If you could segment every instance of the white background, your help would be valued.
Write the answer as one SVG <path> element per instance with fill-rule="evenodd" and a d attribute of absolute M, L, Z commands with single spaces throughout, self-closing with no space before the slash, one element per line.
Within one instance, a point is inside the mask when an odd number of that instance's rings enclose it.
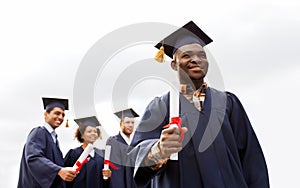
<path fill-rule="evenodd" d="M 269 170 L 271 187 L 275 188 L 290 187 L 298 187 L 299 166 L 299 117 L 300 71 L 299 57 L 300 41 L 300 3 L 295 0 L 254 0 L 250 1 L 232 0 L 223 1 L 219 0 L 203 1 L 141 1 L 137 0 L 109 1 L 59 1 L 55 0 L 49 1 L 32 0 L 22 1 L 11 0 L 0 2 L 0 107 L 0 124 L 2 132 L 0 143 L 1 152 L 0 187 L 13 188 L 17 185 L 19 166 L 23 145 L 30 130 L 43 121 L 43 116 L 41 96 L 66 97 L 72 100 L 74 81 L 77 69 L 84 55 L 94 43 L 106 34 L 121 27 L 132 24 L 146 22 L 159 22 L 168 23 L 179 27 L 192 20 L 200 26 L 214 41 L 208 48 L 220 66 L 225 84 L 225 89 L 236 94 L 242 102 L 247 112 L 263 148 Z M 63 152 L 78 145 L 72 138 L 76 126 L 72 121 L 69 129 L 60 126 L 59 135 Z M 140 102 L 138 113 L 143 113 L 142 108 L 149 102 L 145 100 Z M 72 119 L 73 114 L 72 109 L 66 114 Z M 114 126 L 118 127 L 118 121 L 113 121 Z M 159 28 L 153 28 L 153 32 L 159 32 Z M 116 132 L 117 128 L 113 128 L 112 134 Z"/>

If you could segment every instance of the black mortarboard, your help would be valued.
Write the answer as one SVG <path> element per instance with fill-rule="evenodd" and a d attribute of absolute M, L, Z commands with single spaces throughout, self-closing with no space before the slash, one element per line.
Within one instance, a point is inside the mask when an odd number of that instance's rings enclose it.
<path fill-rule="evenodd" d="M 101 126 L 101 125 L 96 117 L 97 116 L 90 116 L 92 117 L 88 117 L 76 119 L 73 120 L 79 125 L 77 126 L 89 126 L 96 127 Z"/>
<path fill-rule="evenodd" d="M 51 108 L 58 107 L 64 110 L 68 110 L 68 99 L 64 99 L 52 98 L 44 98 L 43 96 L 42 100 L 43 100 L 44 109 L 47 110 Z"/>
<path fill-rule="evenodd" d="M 127 109 L 117 112 L 114 113 L 118 118 L 123 119 L 124 117 L 135 118 L 135 117 L 139 117 L 139 115 L 131 108 L 129 109 Z"/>
<path fill-rule="evenodd" d="M 154 46 L 157 48 L 164 51 L 165 52 L 156 54 L 161 56 L 161 55 L 165 54 L 171 58 L 173 58 L 173 54 L 175 53 L 177 49 L 184 45 L 188 44 L 197 43 L 201 45 L 203 47 L 208 44 L 212 42 L 213 40 L 208 36 L 192 21 L 190 21 L 182 27 L 177 30 L 165 38 L 156 45 Z M 160 62 L 164 59 L 160 59 L 156 57 L 155 59 Z"/>

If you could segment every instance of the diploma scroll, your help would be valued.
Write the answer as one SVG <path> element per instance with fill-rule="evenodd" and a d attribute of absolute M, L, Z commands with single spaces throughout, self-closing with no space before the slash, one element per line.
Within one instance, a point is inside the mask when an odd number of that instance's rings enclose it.
<path fill-rule="evenodd" d="M 88 162 L 88 157 L 87 159 L 88 155 L 92 152 L 90 151 L 93 151 L 93 145 L 89 143 L 80 156 L 77 160 L 73 167 L 74 170 L 76 170 L 76 172 L 79 172 L 83 165 L 87 162 Z"/>
<path fill-rule="evenodd" d="M 173 118 L 178 117 L 179 119 L 179 92 L 176 88 L 172 87 L 170 87 L 170 116 L 170 122 L 169 126 L 178 128 L 178 125 L 173 122 L 172 119 Z M 171 154 L 170 159 L 171 160 L 178 160 L 178 153 L 173 153 L 175 154 Z"/>
<path fill-rule="evenodd" d="M 110 156 L 111 150 L 111 145 L 106 145 L 105 149 L 104 164 L 104 169 L 107 170 L 109 169 Z M 103 179 L 108 179 L 108 177 L 104 176 L 103 175 Z"/>

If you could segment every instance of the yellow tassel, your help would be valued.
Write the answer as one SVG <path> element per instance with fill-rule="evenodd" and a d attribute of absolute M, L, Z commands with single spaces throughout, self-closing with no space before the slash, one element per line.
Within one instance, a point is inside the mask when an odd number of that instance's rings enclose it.
<path fill-rule="evenodd" d="M 102 133 L 100 129 L 100 132 L 99 139 L 102 140 Z"/>
<path fill-rule="evenodd" d="M 68 128 L 69 127 L 68 120 L 67 118 L 65 127 Z"/>
<path fill-rule="evenodd" d="M 161 63 L 165 62 L 164 53 L 164 49 L 163 45 L 162 45 L 159 50 L 156 54 L 154 59 L 158 62 Z"/>

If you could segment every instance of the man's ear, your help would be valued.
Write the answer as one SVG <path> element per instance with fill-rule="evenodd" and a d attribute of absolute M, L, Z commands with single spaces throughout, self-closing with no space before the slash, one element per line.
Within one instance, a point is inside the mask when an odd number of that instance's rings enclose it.
<path fill-rule="evenodd" d="M 46 118 L 48 117 L 48 112 L 45 111 L 44 114 L 44 118 L 46 122 Z"/>
<path fill-rule="evenodd" d="M 175 60 L 172 60 L 171 64 L 170 65 L 173 70 L 177 71 L 178 70 L 177 67 Z"/>

